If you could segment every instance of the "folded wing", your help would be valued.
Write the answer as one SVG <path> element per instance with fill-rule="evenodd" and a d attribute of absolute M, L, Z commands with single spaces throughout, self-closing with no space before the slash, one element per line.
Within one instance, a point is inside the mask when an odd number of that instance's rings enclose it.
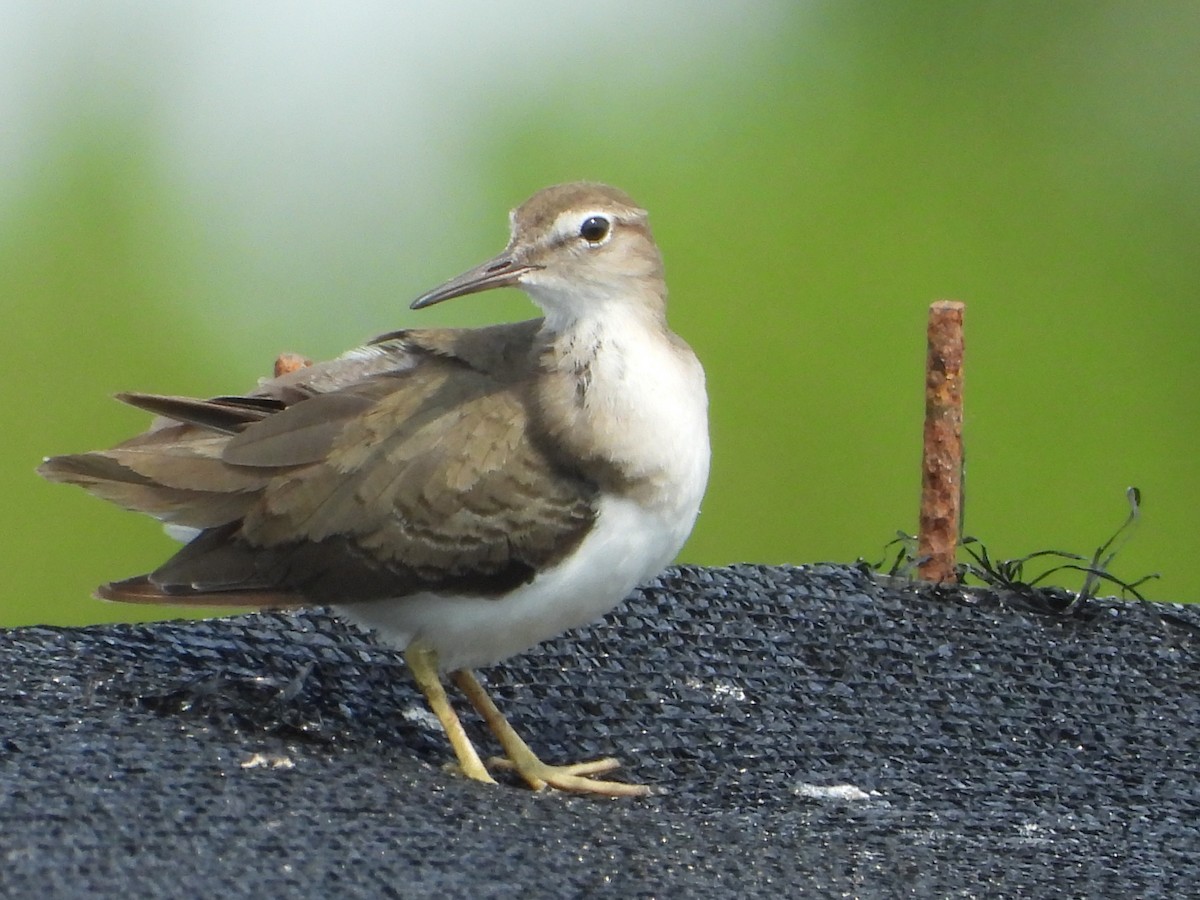
<path fill-rule="evenodd" d="M 503 594 L 575 548 L 595 518 L 596 486 L 555 463 L 553 450 L 533 440 L 528 387 L 536 322 L 504 327 L 485 355 L 472 331 L 401 332 L 343 358 L 268 381 L 250 396 L 206 400 L 129 393 L 121 398 L 161 416 L 148 431 L 109 450 L 52 458 L 39 469 L 46 478 L 78 484 L 103 498 L 170 523 L 202 529 L 200 535 L 152 574 L 101 587 L 101 596 L 129 601 L 269 605 L 358 601 L 404 595 L 429 589 Z"/>

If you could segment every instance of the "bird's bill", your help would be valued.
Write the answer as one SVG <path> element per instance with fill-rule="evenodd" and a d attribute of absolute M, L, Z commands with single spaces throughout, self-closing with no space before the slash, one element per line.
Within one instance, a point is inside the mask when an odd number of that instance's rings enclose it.
<path fill-rule="evenodd" d="M 541 267 L 522 263 L 511 255 L 506 253 L 493 258 L 457 276 L 416 298 L 409 306 L 413 309 L 421 309 L 446 300 L 500 287 L 516 285 L 522 275 Z"/>

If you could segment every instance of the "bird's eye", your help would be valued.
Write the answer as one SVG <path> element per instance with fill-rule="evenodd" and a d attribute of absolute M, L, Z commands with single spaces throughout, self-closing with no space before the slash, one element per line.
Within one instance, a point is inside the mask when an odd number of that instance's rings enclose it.
<path fill-rule="evenodd" d="M 579 232 L 580 236 L 591 244 L 598 244 L 602 242 L 608 237 L 611 225 L 608 219 L 601 216 L 591 216 L 582 223 Z"/>

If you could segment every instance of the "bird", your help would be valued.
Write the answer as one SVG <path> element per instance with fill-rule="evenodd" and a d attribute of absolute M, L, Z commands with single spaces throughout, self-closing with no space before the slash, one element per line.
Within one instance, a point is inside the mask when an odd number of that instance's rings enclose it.
<path fill-rule="evenodd" d="M 543 314 L 537 318 L 476 328 L 405 329 L 386 333 L 330 361 L 281 365 L 249 393 L 203 399 L 126 391 L 116 398 L 155 416 L 148 430 L 109 449 L 46 458 L 37 471 L 49 481 L 75 484 L 114 504 L 155 517 L 186 544 L 149 574 L 106 583 L 94 592 L 101 599 L 139 603 L 275 608 L 325 606 L 398 649 L 449 740 L 462 775 L 493 784 L 492 770 L 512 770 L 530 787 L 614 796 L 645 795 L 648 787 L 595 777 L 620 767 L 614 758 L 564 764 L 543 763 L 502 714 L 473 672 L 603 616 L 674 559 L 694 527 L 709 476 L 710 450 L 705 372 L 689 345 L 668 327 L 663 260 L 644 209 L 613 186 L 575 181 L 544 188 L 510 212 L 510 239 L 502 252 L 414 299 L 416 311 L 461 296 L 508 286 L 522 289 Z M 495 736 L 505 754 L 484 763 L 449 700 L 442 675 L 460 690 Z"/>

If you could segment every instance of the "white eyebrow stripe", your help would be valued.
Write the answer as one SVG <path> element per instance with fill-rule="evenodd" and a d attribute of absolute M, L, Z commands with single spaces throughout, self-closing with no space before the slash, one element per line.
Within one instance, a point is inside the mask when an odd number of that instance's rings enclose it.
<path fill-rule="evenodd" d="M 552 232 L 557 238 L 564 239 L 575 238 L 583 222 L 592 217 L 602 217 L 612 223 L 619 221 L 619 217 L 610 210 L 593 208 L 580 211 L 567 210 L 557 217 L 552 228 Z"/>

